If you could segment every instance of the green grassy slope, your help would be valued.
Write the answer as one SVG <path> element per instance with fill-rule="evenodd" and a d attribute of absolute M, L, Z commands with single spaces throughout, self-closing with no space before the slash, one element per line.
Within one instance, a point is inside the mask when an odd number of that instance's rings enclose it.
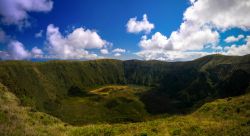
<path fill-rule="evenodd" d="M 125 67 L 125 73 L 126 79 L 130 79 L 128 81 L 134 82 L 138 84 L 149 85 L 155 88 L 150 91 L 142 95 L 142 100 L 146 106 L 147 110 L 152 114 L 165 113 L 180 113 L 190 111 L 190 107 L 196 106 L 199 107 L 202 103 L 213 100 L 217 98 L 221 98 L 231 96 L 236 96 L 244 93 L 250 82 L 250 55 L 240 57 L 234 56 L 211 55 L 193 61 L 187 62 L 172 62 L 150 61 L 146 62 L 142 61 L 127 61 L 124 63 Z M 166 106 L 161 106 L 164 104 Z"/>
<path fill-rule="evenodd" d="M 241 95 L 245 93 L 250 81 L 250 55 L 240 57 L 232 56 L 211 55 L 193 61 L 185 62 L 142 61 L 132 60 L 128 61 L 110 60 L 76 61 L 59 61 L 39 62 L 17 61 L 0 61 L 0 82 L 19 98 L 22 105 L 29 106 L 33 109 L 51 114 L 71 124 L 79 124 L 105 122 L 133 122 L 142 121 L 150 115 L 155 115 L 168 113 L 173 114 L 188 113 L 198 108 L 204 103 L 219 98 Z M 91 92 L 94 88 L 103 87 L 110 84 L 115 85 L 128 85 L 132 84 L 147 88 L 146 91 L 137 92 L 133 86 L 122 93 L 116 90 L 111 91 L 116 93 L 105 96 Z"/>
<path fill-rule="evenodd" d="M 135 94 L 141 92 L 148 90 L 146 87 L 125 86 L 121 86 L 113 85 L 111 86 L 107 86 L 92 90 L 88 95 L 80 97 L 71 97 L 65 98 L 61 101 L 59 108 L 55 108 L 50 106 L 53 115 L 55 115 L 63 120 L 72 124 L 87 124 L 103 122 L 117 123 L 122 122 L 134 122 L 143 121 L 148 117 L 147 112 L 144 107 L 144 105 L 139 99 L 139 97 Z"/>
<path fill-rule="evenodd" d="M 95 60 L 97 61 L 79 62 L 69 61 L 65 62 L 61 61 L 56 61 L 36 63 L 21 61 L 11 61 L 1 62 L 0 67 L 0 81 L 14 91 L 15 94 L 20 97 L 24 97 L 27 96 L 27 99 L 24 98 L 24 102 L 27 100 L 34 98 L 33 100 L 39 108 L 43 108 L 43 103 L 45 98 L 46 101 L 64 97 L 67 93 L 68 89 L 73 86 L 76 86 L 82 89 L 84 89 L 91 86 L 107 84 L 107 83 L 118 84 L 124 84 L 124 79 L 122 65 L 122 61 L 111 60 L 107 60 L 103 61 Z"/>
<path fill-rule="evenodd" d="M 250 136 L 250 97 L 249 93 L 241 96 L 215 100 L 215 101 L 206 104 L 190 115 L 165 117 L 151 121 L 138 123 L 116 124 L 101 124 L 78 126 L 72 126 L 63 122 L 56 118 L 44 113 L 33 111 L 32 108 L 21 106 L 19 99 L 4 86 L 0 83 L 0 136 L 24 136 L 22 135 L 30 136 L 48 136 L 46 135 L 55 136 L 85 136 L 91 135 L 95 136 L 118 135 L 124 136 L 139 135 L 150 135 L 165 136 L 172 135 L 191 136 L 189 135 L 198 136 L 219 136 L 223 135 L 240 136 Z"/>

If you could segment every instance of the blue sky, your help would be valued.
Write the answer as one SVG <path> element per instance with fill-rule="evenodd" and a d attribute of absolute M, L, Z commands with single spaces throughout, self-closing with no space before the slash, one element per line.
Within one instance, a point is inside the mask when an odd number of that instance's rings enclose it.
<path fill-rule="evenodd" d="M 71 1 L 65 0 L 30 0 L 30 2 L 21 1 L 14 0 L 12 3 L 7 0 L 0 0 L 2 7 L 0 14 L 1 21 L 0 26 L 0 50 L 0 57 L 3 59 L 32 59 L 36 58 L 43 59 L 87 59 L 104 58 L 127 59 L 154 59 L 170 61 L 189 60 L 206 55 L 217 52 L 227 55 L 244 55 L 249 53 L 248 38 L 250 25 L 249 14 L 236 10 L 232 12 L 235 7 L 242 4 L 240 1 L 235 4 L 235 0 L 228 0 L 221 3 L 222 7 L 213 7 L 217 0 L 212 0 L 208 3 L 204 0 L 191 1 L 187 0 L 170 1 L 162 0 L 78 0 Z M 129 20 L 136 17 L 135 23 L 143 22 L 143 15 L 147 15 L 147 22 L 155 27 L 150 28 L 150 32 L 146 32 L 147 26 L 140 25 L 138 32 L 128 32 L 128 24 Z M 77 41 L 77 47 L 68 36 L 75 31 L 75 37 L 78 32 L 91 36 L 79 37 L 81 41 Z M 52 38 L 57 34 L 51 34 L 49 40 L 48 31 L 48 25 L 53 24 L 51 29 L 58 28 L 61 38 Z M 207 15 L 207 9 L 197 10 L 202 4 L 220 9 Z M 96 33 L 103 43 L 94 43 L 89 39 Z M 230 42 L 223 41 L 230 36 L 234 36 Z M 106 49 L 108 53 L 102 54 L 99 50 Z M 25 13 L 24 17 L 14 17 L 21 13 Z M 241 7 L 241 9 L 250 11 L 248 6 Z M 21 4 L 22 10 L 15 10 L 16 7 L 20 7 Z M 13 11 L 9 11 L 6 7 L 12 7 Z M 183 23 L 188 28 L 180 28 Z M 234 16 L 238 11 L 241 17 Z M 41 35 L 37 37 L 35 35 L 41 31 Z M 220 14 L 226 18 L 217 17 Z M 177 31 L 177 36 L 172 33 Z M 60 54 L 63 50 L 67 53 Z M 248 0 L 244 0 L 241 2 L 249 2 Z M 206 14 L 207 18 L 201 15 Z M 74 40 L 79 40 L 74 37 L 72 36 Z M 189 8 L 191 12 L 186 12 Z M 86 41 L 89 45 L 84 45 Z M 59 48 L 62 44 L 63 49 Z M 32 52 L 34 47 L 37 49 Z M 13 15 L 7 14 L 13 12 Z M 230 22 L 224 24 L 224 21 Z M 155 38 L 151 37 L 155 35 Z"/>

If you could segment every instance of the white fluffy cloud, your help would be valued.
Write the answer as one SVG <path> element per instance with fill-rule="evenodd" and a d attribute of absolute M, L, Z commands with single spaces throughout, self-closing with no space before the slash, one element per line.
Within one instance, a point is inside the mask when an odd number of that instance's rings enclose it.
<path fill-rule="evenodd" d="M 111 51 L 113 52 L 115 57 L 119 57 L 120 56 L 127 51 L 125 49 L 117 48 Z"/>
<path fill-rule="evenodd" d="M 96 54 L 92 52 L 92 49 L 100 49 L 101 54 L 108 54 L 109 52 L 107 48 L 112 46 L 113 45 L 101 39 L 101 38 L 97 33 L 97 32 L 82 28 L 77 28 L 73 30 L 74 31 L 70 33 L 65 36 L 64 35 L 60 33 L 59 28 L 51 24 L 52 25 L 48 25 L 46 34 L 47 38 L 46 43 L 45 50 L 40 49 L 37 47 L 33 47 L 30 51 L 26 49 L 24 45 L 20 42 L 15 40 L 9 40 L 8 49 L 5 51 L 0 51 L 0 58 L 3 59 L 19 60 L 35 58 L 39 58 L 66 59 L 91 59 L 102 58 Z"/>
<path fill-rule="evenodd" d="M 161 32 L 157 32 L 150 38 L 152 39 L 148 39 L 147 36 L 143 36 L 141 39 L 140 43 L 139 44 L 140 47 L 146 50 L 160 49 L 164 49 L 171 50 L 172 48 L 172 44 L 170 44 L 170 42 L 168 38 L 160 33 Z"/>
<path fill-rule="evenodd" d="M 190 0 L 191 5 L 184 13 L 183 17 L 183 21 L 178 30 L 172 32 L 169 37 L 165 36 L 159 32 L 154 34 L 150 40 L 144 35 L 138 45 L 143 49 L 139 53 L 135 53 L 145 59 L 175 60 L 179 60 L 187 58 L 195 58 L 208 53 L 202 51 L 208 47 L 214 50 L 222 50 L 222 47 L 218 45 L 220 38 L 220 32 L 225 31 L 232 28 L 239 28 L 245 30 L 250 30 L 250 14 L 248 13 L 250 10 L 250 1 L 248 0 Z M 241 55 L 249 53 L 248 46 L 248 42 L 247 44 L 238 46 L 234 45 L 230 47 L 227 47 L 227 51 L 222 53 L 231 55 L 233 54 L 237 55 Z M 232 40 L 232 38 L 226 41 L 232 41 L 240 39 L 244 37 L 240 36 Z"/>
<path fill-rule="evenodd" d="M 184 16 L 184 20 L 187 20 L 195 22 L 203 25 L 208 23 L 212 25 L 217 28 L 225 30 L 225 29 L 234 28 L 249 29 L 250 27 L 250 13 L 249 15 L 250 7 L 250 1 L 248 0 L 198 0 L 194 1 L 191 1 L 194 3 L 185 11 Z"/>
<path fill-rule="evenodd" d="M 114 56 L 117 57 L 121 56 L 121 53 L 115 53 Z"/>
<path fill-rule="evenodd" d="M 190 3 L 192 4 L 197 0 L 190 0 Z"/>
<path fill-rule="evenodd" d="M 89 52 L 87 49 L 100 49 L 106 45 L 107 44 L 109 44 L 104 40 L 94 31 L 82 28 L 77 28 L 71 33 L 65 36 L 63 36 L 60 32 L 58 27 L 56 27 L 52 24 L 50 24 L 47 28 L 47 49 L 49 53 L 49 56 L 53 58 L 66 59 L 92 59 L 97 58 L 97 55 Z"/>
<path fill-rule="evenodd" d="M 43 51 L 40 49 L 36 47 L 35 47 L 30 51 L 26 50 L 24 45 L 20 42 L 15 40 L 11 40 L 8 45 L 8 47 L 6 51 L 0 51 L 0 57 L 1 59 L 14 60 L 21 60 L 33 58 L 39 58 L 43 57 Z"/>
<path fill-rule="evenodd" d="M 206 45 L 208 45 L 214 48 L 220 46 L 216 46 L 219 41 L 219 33 L 215 31 L 213 31 L 207 27 L 198 27 L 195 25 L 191 24 L 187 22 L 185 22 L 181 24 L 180 30 L 172 32 L 172 33 L 169 38 L 163 35 L 159 32 L 156 33 L 149 39 L 145 36 L 144 35 L 139 43 L 139 45 L 142 49 L 143 50 L 136 54 L 145 59 L 154 59 L 172 61 L 176 58 L 175 60 L 190 60 L 190 58 L 194 58 L 199 57 L 207 53 L 201 53 L 200 49 L 201 50 L 204 49 Z M 188 52 L 191 51 L 193 52 Z"/>
<path fill-rule="evenodd" d="M 17 41 L 11 41 L 8 46 L 8 51 L 9 59 L 16 60 L 21 60 L 26 59 L 30 57 L 30 55 L 29 51 L 27 51 L 21 42 Z"/>
<path fill-rule="evenodd" d="M 117 53 L 125 53 L 127 51 L 125 49 L 117 48 L 113 50 L 112 51 L 112 52 Z"/>
<path fill-rule="evenodd" d="M 17 25 L 20 27 L 26 26 L 29 25 L 28 18 L 29 17 L 28 12 L 47 12 L 51 10 L 53 6 L 53 2 L 50 0 L 0 0 L 0 9 L 1 21 L 6 24 L 12 24 Z"/>
<path fill-rule="evenodd" d="M 235 42 L 236 42 L 244 38 L 244 35 L 238 35 L 237 37 L 233 36 L 231 36 L 227 37 L 224 41 L 228 43 Z"/>
<path fill-rule="evenodd" d="M 108 49 L 101 49 L 100 52 L 101 54 L 105 54 L 103 55 L 109 54 L 109 53 Z"/>
<path fill-rule="evenodd" d="M 146 36 L 143 36 L 139 44 L 139 46 L 143 48 L 144 49 L 156 49 L 175 50 L 180 50 L 184 51 L 193 50 L 200 50 L 204 48 L 204 46 L 209 44 L 212 45 L 216 45 L 219 41 L 219 33 L 216 31 L 211 30 L 208 26 L 199 26 L 194 23 L 188 21 L 184 21 L 181 25 L 179 30 L 177 31 L 173 31 L 169 38 L 163 35 L 159 32 L 157 32 L 149 39 L 148 40 Z"/>
<path fill-rule="evenodd" d="M 170 43 L 172 44 L 173 48 L 173 50 L 182 50 L 184 51 L 189 50 L 200 50 L 204 48 L 204 46 L 209 44 L 214 45 L 218 43 L 219 41 L 219 33 L 216 31 L 211 30 L 208 26 L 199 26 L 192 22 L 186 21 L 182 23 L 179 30 L 177 31 L 172 32 L 169 39 L 170 39 Z"/>
<path fill-rule="evenodd" d="M 43 58 L 44 52 L 40 49 L 37 47 L 33 47 L 31 51 L 32 56 L 35 58 Z"/>
<path fill-rule="evenodd" d="M 139 33 L 141 32 L 150 33 L 152 29 L 154 29 L 155 26 L 153 26 L 155 25 L 149 22 L 146 14 L 143 15 L 143 20 L 139 21 L 137 21 L 137 17 L 132 18 L 131 17 L 127 23 L 126 28 L 127 26 L 127 32 L 132 33 Z"/>
<path fill-rule="evenodd" d="M 250 54 L 250 36 L 247 36 L 246 39 L 246 44 L 240 45 L 237 46 L 237 45 L 228 46 L 223 49 L 225 49 L 225 53 L 223 54 L 230 55 L 241 55 L 239 56 L 243 55 Z"/>

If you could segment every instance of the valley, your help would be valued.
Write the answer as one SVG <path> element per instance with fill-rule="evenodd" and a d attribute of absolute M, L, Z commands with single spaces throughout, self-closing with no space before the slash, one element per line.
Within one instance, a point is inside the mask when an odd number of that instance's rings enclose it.
<path fill-rule="evenodd" d="M 210 55 L 193 61 L 181 62 L 171 62 L 130 60 L 126 61 L 104 59 L 102 60 L 80 61 L 53 61 L 41 62 L 19 61 L 0 61 L 0 135 L 77 135 L 192 135 L 249 135 L 250 100 L 249 96 L 250 84 L 250 56 L 246 55 L 241 57 L 217 55 Z"/>
<path fill-rule="evenodd" d="M 250 117 L 250 97 L 249 93 L 241 96 L 215 100 L 215 101 L 207 103 L 193 113 L 188 115 L 163 116 L 160 118 L 150 121 L 134 123 L 125 123 L 108 124 L 110 123 L 93 124 L 78 126 L 73 126 L 62 121 L 48 114 L 41 112 L 34 111 L 29 107 L 24 107 L 19 105 L 20 103 L 19 99 L 4 86 L 0 84 L 0 135 L 13 135 L 17 136 L 21 135 L 34 136 L 40 135 L 43 136 L 47 135 L 54 136 L 67 136 L 112 135 L 128 136 L 133 135 L 137 136 L 148 135 L 158 136 L 183 135 L 183 136 L 190 135 L 212 135 L 216 136 L 227 135 L 239 135 L 249 136 L 250 124 L 249 115 Z"/>
<path fill-rule="evenodd" d="M 50 107 L 51 114 L 56 116 L 69 123 L 77 125 L 83 124 L 104 123 L 113 123 L 130 122 L 134 122 L 145 121 L 148 116 L 148 114 L 144 107 L 144 105 L 139 99 L 139 94 L 146 91 L 147 88 L 145 87 L 130 85 L 127 86 L 123 85 L 109 85 L 86 91 L 89 93 L 83 94 L 74 89 L 74 94 L 61 100 L 57 107 Z"/>

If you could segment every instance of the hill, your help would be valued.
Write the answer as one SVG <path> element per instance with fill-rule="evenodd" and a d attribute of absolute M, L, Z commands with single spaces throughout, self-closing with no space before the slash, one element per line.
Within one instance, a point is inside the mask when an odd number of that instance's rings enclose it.
<path fill-rule="evenodd" d="M 40 62 L 18 61 L 0 61 L 0 82 L 19 98 L 21 105 L 31 107 L 33 111 L 37 111 L 44 112 L 59 118 L 68 123 L 75 125 L 98 123 L 110 123 L 137 122 L 155 119 L 159 116 L 166 115 L 187 114 L 193 112 L 205 103 L 220 98 L 243 95 L 249 89 L 250 75 L 250 55 L 240 57 L 234 56 L 211 55 L 193 61 L 185 62 L 140 61 L 136 60 L 123 61 L 117 60 L 69 61 L 56 61 Z"/>
<path fill-rule="evenodd" d="M 151 121 L 137 123 L 115 124 L 109 124 L 105 123 L 101 124 L 95 124 L 80 126 L 73 126 L 62 121 L 50 115 L 41 112 L 33 111 L 32 108 L 20 106 L 20 100 L 4 86 L 0 83 L 0 135 L 5 136 L 19 136 L 23 135 L 30 136 L 48 136 L 46 135 L 55 136 L 70 136 L 107 135 L 111 136 L 116 135 L 126 136 L 131 135 L 157 135 L 161 136 L 175 135 L 186 136 L 193 135 L 197 136 L 206 135 L 220 136 L 224 135 L 241 136 L 250 136 L 250 122 L 249 118 L 250 114 L 250 93 L 240 96 L 220 99 L 207 103 L 201 107 L 194 113 L 187 115 L 179 115 L 167 117 L 160 117 L 162 118 Z"/>

